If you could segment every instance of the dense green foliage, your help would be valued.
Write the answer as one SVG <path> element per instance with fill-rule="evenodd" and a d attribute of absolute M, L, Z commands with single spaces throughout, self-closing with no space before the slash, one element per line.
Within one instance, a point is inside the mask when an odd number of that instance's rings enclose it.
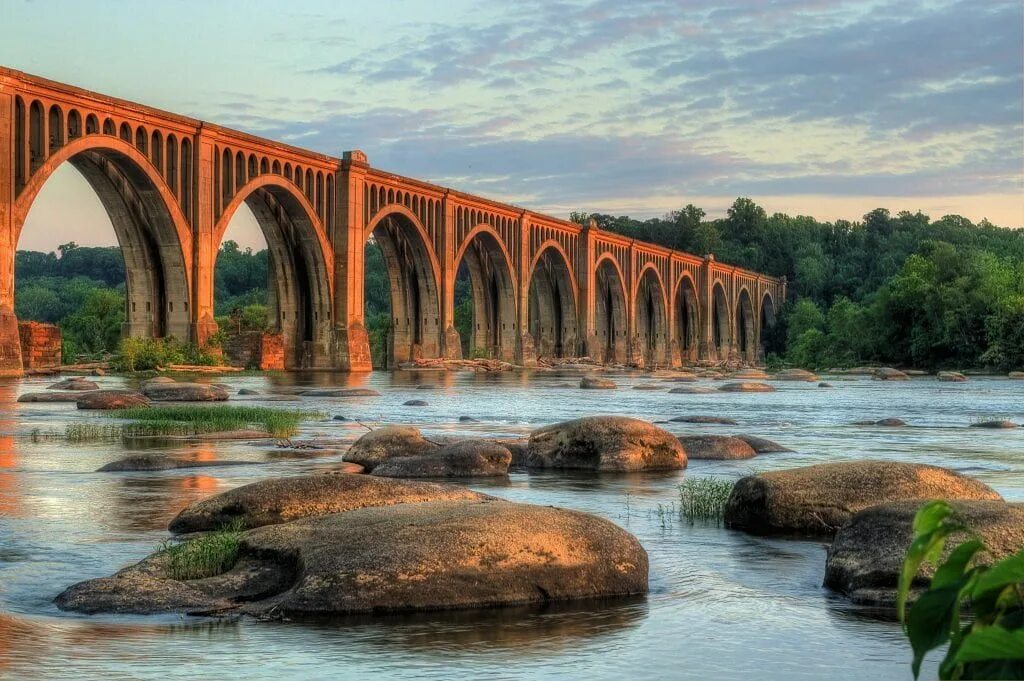
<path fill-rule="evenodd" d="M 903 212 L 895 216 L 883 209 L 875 209 L 858 222 L 821 222 L 807 216 L 770 215 L 748 198 L 739 198 L 722 219 L 707 220 L 704 211 L 692 205 L 661 218 L 643 220 L 596 214 L 573 213 L 573 219 L 583 223 L 590 216 L 604 229 L 697 254 L 714 253 L 718 260 L 788 278 L 790 301 L 766 347 L 794 364 L 815 368 L 874 361 L 932 368 L 982 366 L 1004 369 L 1024 366 L 1024 231 L 998 228 L 985 221 L 976 225 L 955 214 L 933 222 L 924 214 Z"/>
<path fill-rule="evenodd" d="M 975 558 L 986 550 L 982 541 L 972 538 L 954 547 L 940 565 L 947 538 L 964 531 L 949 503 L 934 500 L 918 510 L 913 522 L 914 538 L 907 552 L 898 587 L 898 613 L 913 650 L 913 673 L 917 679 L 924 656 L 930 651 L 948 644 L 947 652 L 939 666 L 939 674 L 941 679 L 1024 679 L 1024 549 L 992 565 L 977 564 Z M 924 563 L 936 563 L 936 570 L 927 588 L 907 607 L 910 591 Z M 962 621 L 969 609 L 970 620 Z"/>
<path fill-rule="evenodd" d="M 117 345 L 117 351 L 113 361 L 114 369 L 125 372 L 147 371 L 163 368 L 176 364 L 185 364 L 215 366 L 221 364 L 221 355 L 206 349 L 198 348 L 195 344 L 182 342 L 172 337 L 165 338 L 121 338 Z"/>
<path fill-rule="evenodd" d="M 269 276 L 269 255 L 266 249 L 255 252 L 249 247 L 242 251 L 234 240 L 226 240 L 222 244 L 217 256 L 214 279 L 215 285 L 215 315 L 226 315 L 237 308 L 244 308 L 254 305 L 266 305 Z"/>

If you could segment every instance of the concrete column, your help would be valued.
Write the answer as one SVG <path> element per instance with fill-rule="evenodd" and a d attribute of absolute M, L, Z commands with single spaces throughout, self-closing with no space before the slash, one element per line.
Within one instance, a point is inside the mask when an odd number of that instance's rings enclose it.
<path fill-rule="evenodd" d="M 531 273 L 530 268 L 532 259 L 534 255 L 530 246 L 530 234 L 529 215 L 528 211 L 523 211 L 519 218 L 519 236 L 515 245 L 516 253 L 516 272 L 512 275 L 518 278 L 516 302 L 516 324 L 517 328 L 515 348 L 515 362 L 524 366 L 536 366 L 537 355 L 536 350 L 536 341 L 530 332 L 529 317 L 530 281 Z"/>
<path fill-rule="evenodd" d="M 0 91 L 0 376 L 21 376 L 23 370 L 18 321 L 14 311 L 14 277 L 15 253 L 17 245 L 17 229 L 14 219 L 15 182 L 14 161 L 14 99 L 11 94 Z"/>
<path fill-rule="evenodd" d="M 455 261 L 455 207 L 446 190 L 442 203 L 442 224 L 438 226 L 442 235 L 442 252 L 438 254 L 440 261 L 441 273 L 440 308 L 442 336 L 441 356 L 447 359 L 462 359 L 461 337 L 454 325 L 454 292 L 457 269 Z"/>
<path fill-rule="evenodd" d="M 635 242 L 631 241 L 627 253 L 626 263 L 624 263 L 624 275 L 626 279 L 624 287 L 627 331 L 625 352 L 626 364 L 640 367 L 644 366 L 644 348 L 640 347 L 640 341 L 637 326 L 636 299 L 639 287 L 639 280 L 634 273 L 638 270 L 637 263 L 638 256 L 635 250 Z"/>
<path fill-rule="evenodd" d="M 717 356 L 717 350 L 714 345 L 712 316 L 714 311 L 712 285 L 713 279 L 711 269 L 714 258 L 714 254 L 707 254 L 700 270 L 697 295 L 700 308 L 700 319 L 701 323 L 699 333 L 698 361 L 714 361 Z"/>
<path fill-rule="evenodd" d="M 216 251 L 218 247 L 215 231 L 217 218 L 215 213 L 214 180 L 214 141 L 201 130 L 193 140 L 195 180 L 194 192 L 195 220 L 193 227 L 193 285 L 192 306 L 193 340 L 202 347 L 217 330 L 217 325 L 214 319 L 214 272 Z"/>
<path fill-rule="evenodd" d="M 335 186 L 337 194 L 333 236 L 335 284 L 333 350 L 335 368 L 353 372 L 371 371 L 372 367 L 369 339 L 364 320 L 365 269 L 364 250 L 366 237 L 363 198 L 363 188 L 368 167 L 366 155 L 359 150 L 345 151 Z"/>
<path fill-rule="evenodd" d="M 601 350 L 596 331 L 596 316 L 594 246 L 597 228 L 596 220 L 591 218 L 581 232 L 578 243 L 578 252 L 576 256 L 575 272 L 579 294 L 577 305 L 581 348 L 577 352 L 601 361 Z"/>

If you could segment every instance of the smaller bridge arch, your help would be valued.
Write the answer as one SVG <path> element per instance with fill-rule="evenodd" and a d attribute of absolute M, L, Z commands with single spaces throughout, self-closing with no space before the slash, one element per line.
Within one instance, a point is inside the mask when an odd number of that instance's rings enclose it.
<path fill-rule="evenodd" d="M 633 361 L 645 367 L 651 367 L 668 364 L 670 360 L 669 349 L 669 330 L 667 297 L 664 282 L 660 272 L 653 263 L 648 263 L 642 269 L 638 278 L 633 303 L 634 354 Z"/>
<path fill-rule="evenodd" d="M 595 331 L 591 353 L 598 361 L 622 363 L 627 360 L 627 350 L 629 322 L 625 278 L 618 260 L 610 253 L 603 253 L 595 262 L 593 280 L 595 284 L 595 307 L 594 311 Z"/>
<path fill-rule="evenodd" d="M 453 271 L 457 277 L 462 266 L 467 269 L 470 281 L 472 301 L 472 318 L 468 348 L 471 354 L 484 353 L 489 357 L 511 361 L 515 358 L 517 329 L 516 312 L 517 288 L 513 274 L 513 262 L 499 232 L 487 223 L 480 223 L 469 231 L 455 256 Z"/>
<path fill-rule="evenodd" d="M 579 296 L 571 261 L 562 245 L 552 238 L 540 244 L 531 262 L 524 287 L 527 296 L 526 307 L 527 318 L 522 341 L 526 346 L 532 344 L 538 358 L 549 357 L 561 358 L 578 355 L 580 336 L 578 309 Z"/>

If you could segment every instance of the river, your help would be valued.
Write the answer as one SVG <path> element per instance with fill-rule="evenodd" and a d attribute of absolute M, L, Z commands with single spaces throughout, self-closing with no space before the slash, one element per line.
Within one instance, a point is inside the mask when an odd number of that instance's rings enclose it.
<path fill-rule="evenodd" d="M 470 487 L 507 499 L 576 509 L 606 517 L 636 535 L 650 554 L 650 595 L 643 599 L 583 604 L 546 610 L 501 610 L 304 623 L 162 617 L 85 616 L 57 611 L 51 600 L 73 582 L 109 574 L 148 555 L 167 536 L 166 523 L 183 507 L 208 495 L 263 478 L 325 470 L 338 464 L 340 453 L 231 442 L 98 443 L 72 444 L 57 436 L 70 423 L 106 421 L 67 404 L 19 404 L 18 394 L 42 389 L 54 379 L 36 378 L 0 383 L 0 678 L 193 678 L 200 673 L 236 678 L 519 678 L 910 679 L 910 651 L 896 623 L 880 619 L 822 588 L 826 546 L 823 542 L 756 538 L 709 523 L 689 524 L 673 512 L 683 477 L 708 475 L 734 479 L 751 472 L 863 457 L 942 465 L 981 479 L 1011 500 L 1024 501 L 1024 430 L 984 430 L 967 427 L 977 420 L 1003 418 L 1024 422 L 1024 381 L 977 377 L 960 384 L 922 378 L 900 383 L 827 376 L 834 388 L 775 381 L 775 393 L 672 394 L 630 388 L 657 380 L 641 374 L 616 375 L 616 391 L 557 387 L 579 377 L 525 372 L 488 374 L 424 371 L 343 375 L 234 376 L 214 380 L 267 393 L 297 384 L 375 387 L 382 396 L 352 398 L 231 398 L 239 403 L 310 407 L 352 419 L 306 422 L 297 438 L 355 440 L 368 424 L 409 423 L 436 434 L 523 435 L 541 425 L 585 415 L 622 414 L 658 421 L 681 415 L 707 414 L 735 418 L 739 426 L 666 423 L 672 433 L 745 433 L 770 438 L 796 451 L 739 462 L 691 461 L 688 470 L 669 474 L 600 475 L 511 473 L 507 482 L 473 482 Z M 259 465 L 126 473 L 97 473 L 98 467 L 133 452 L 158 448 L 197 460 L 246 459 Z M 910 428 L 857 427 L 851 422 L 891 416 L 907 420 Z M 101 387 L 122 387 L 125 379 L 104 376 Z M 428 407 L 401 406 L 408 399 L 425 399 Z M 458 423 L 463 414 L 480 422 Z"/>

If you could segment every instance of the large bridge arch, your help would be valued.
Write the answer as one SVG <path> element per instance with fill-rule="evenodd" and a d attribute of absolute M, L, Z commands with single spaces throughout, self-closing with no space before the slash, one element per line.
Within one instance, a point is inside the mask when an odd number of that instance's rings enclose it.
<path fill-rule="evenodd" d="M 684 271 L 680 276 L 676 284 L 673 299 L 673 328 L 674 343 L 673 354 L 678 353 L 679 361 L 683 364 L 693 364 L 699 359 L 700 333 L 702 321 L 696 283 L 691 275 Z"/>
<path fill-rule="evenodd" d="M 594 311 L 596 359 L 603 362 L 625 362 L 627 358 L 628 326 L 629 321 L 625 281 L 620 264 L 610 253 L 605 253 L 596 260 L 594 269 L 595 295 L 595 307 Z"/>
<path fill-rule="evenodd" d="M 232 218 L 243 203 L 249 208 L 261 230 L 268 247 L 270 280 L 268 284 L 268 322 L 272 330 L 283 335 L 286 368 L 322 368 L 331 366 L 330 348 L 331 344 L 333 285 L 333 251 L 318 219 L 316 211 L 305 195 L 284 178 L 272 175 L 260 175 L 239 188 L 226 206 L 214 229 L 214 259 Z"/>
<path fill-rule="evenodd" d="M 513 275 L 513 261 L 499 233 L 488 224 L 482 223 L 475 226 L 469 231 L 454 258 L 453 272 L 458 273 L 461 266 L 465 265 L 469 275 L 472 299 L 472 326 L 468 346 L 471 353 L 484 352 L 487 357 L 511 361 L 515 358 L 517 328 L 516 315 L 517 289 Z"/>
<path fill-rule="evenodd" d="M 731 312 L 728 298 L 724 284 L 720 280 L 716 280 L 712 286 L 710 302 L 709 319 L 711 326 L 711 334 L 709 351 L 712 359 L 721 362 L 728 361 L 732 344 L 732 335 Z"/>
<path fill-rule="evenodd" d="M 60 166 L 66 162 L 78 171 L 97 195 L 114 229 L 125 265 L 126 275 L 126 301 L 124 334 L 137 337 L 173 336 L 186 340 L 191 337 L 191 255 L 193 247 L 192 233 L 177 201 L 149 159 L 126 140 L 98 134 L 87 134 L 61 143 L 38 164 L 19 193 L 12 208 L 13 232 L 8 264 L 0 270 L 8 281 L 0 282 L 0 288 L 13 303 L 14 252 L 29 213 L 42 188 Z M 55 109 L 51 106 L 51 120 L 63 124 L 63 114 L 52 115 Z M 74 110 L 69 122 L 76 126 L 81 120 Z"/>
<path fill-rule="evenodd" d="M 757 336 L 757 324 L 755 319 L 751 296 L 747 288 L 742 286 L 736 299 L 735 312 L 735 323 L 736 345 L 742 361 L 750 363 L 756 361 L 757 349 L 759 344 Z"/>
<path fill-rule="evenodd" d="M 440 319 L 441 314 L 440 301 L 441 279 L 439 262 L 432 248 L 429 234 L 413 212 L 401 205 L 389 204 L 368 223 L 364 234 L 367 240 L 372 236 L 381 249 L 388 272 L 391 303 L 391 328 L 387 345 L 388 366 L 422 357 L 439 357 L 442 346 Z"/>
<path fill-rule="evenodd" d="M 531 262 L 525 287 L 528 295 L 526 329 L 533 340 L 537 358 L 550 357 L 560 358 L 577 356 L 579 350 L 580 334 L 578 307 L 579 296 L 571 260 L 561 244 L 552 239 L 540 244 Z"/>
<path fill-rule="evenodd" d="M 633 303 L 635 359 L 642 361 L 643 367 L 653 367 L 670 363 L 668 340 L 669 336 L 668 307 L 665 285 L 660 272 L 652 263 L 643 268 L 638 278 Z"/>

